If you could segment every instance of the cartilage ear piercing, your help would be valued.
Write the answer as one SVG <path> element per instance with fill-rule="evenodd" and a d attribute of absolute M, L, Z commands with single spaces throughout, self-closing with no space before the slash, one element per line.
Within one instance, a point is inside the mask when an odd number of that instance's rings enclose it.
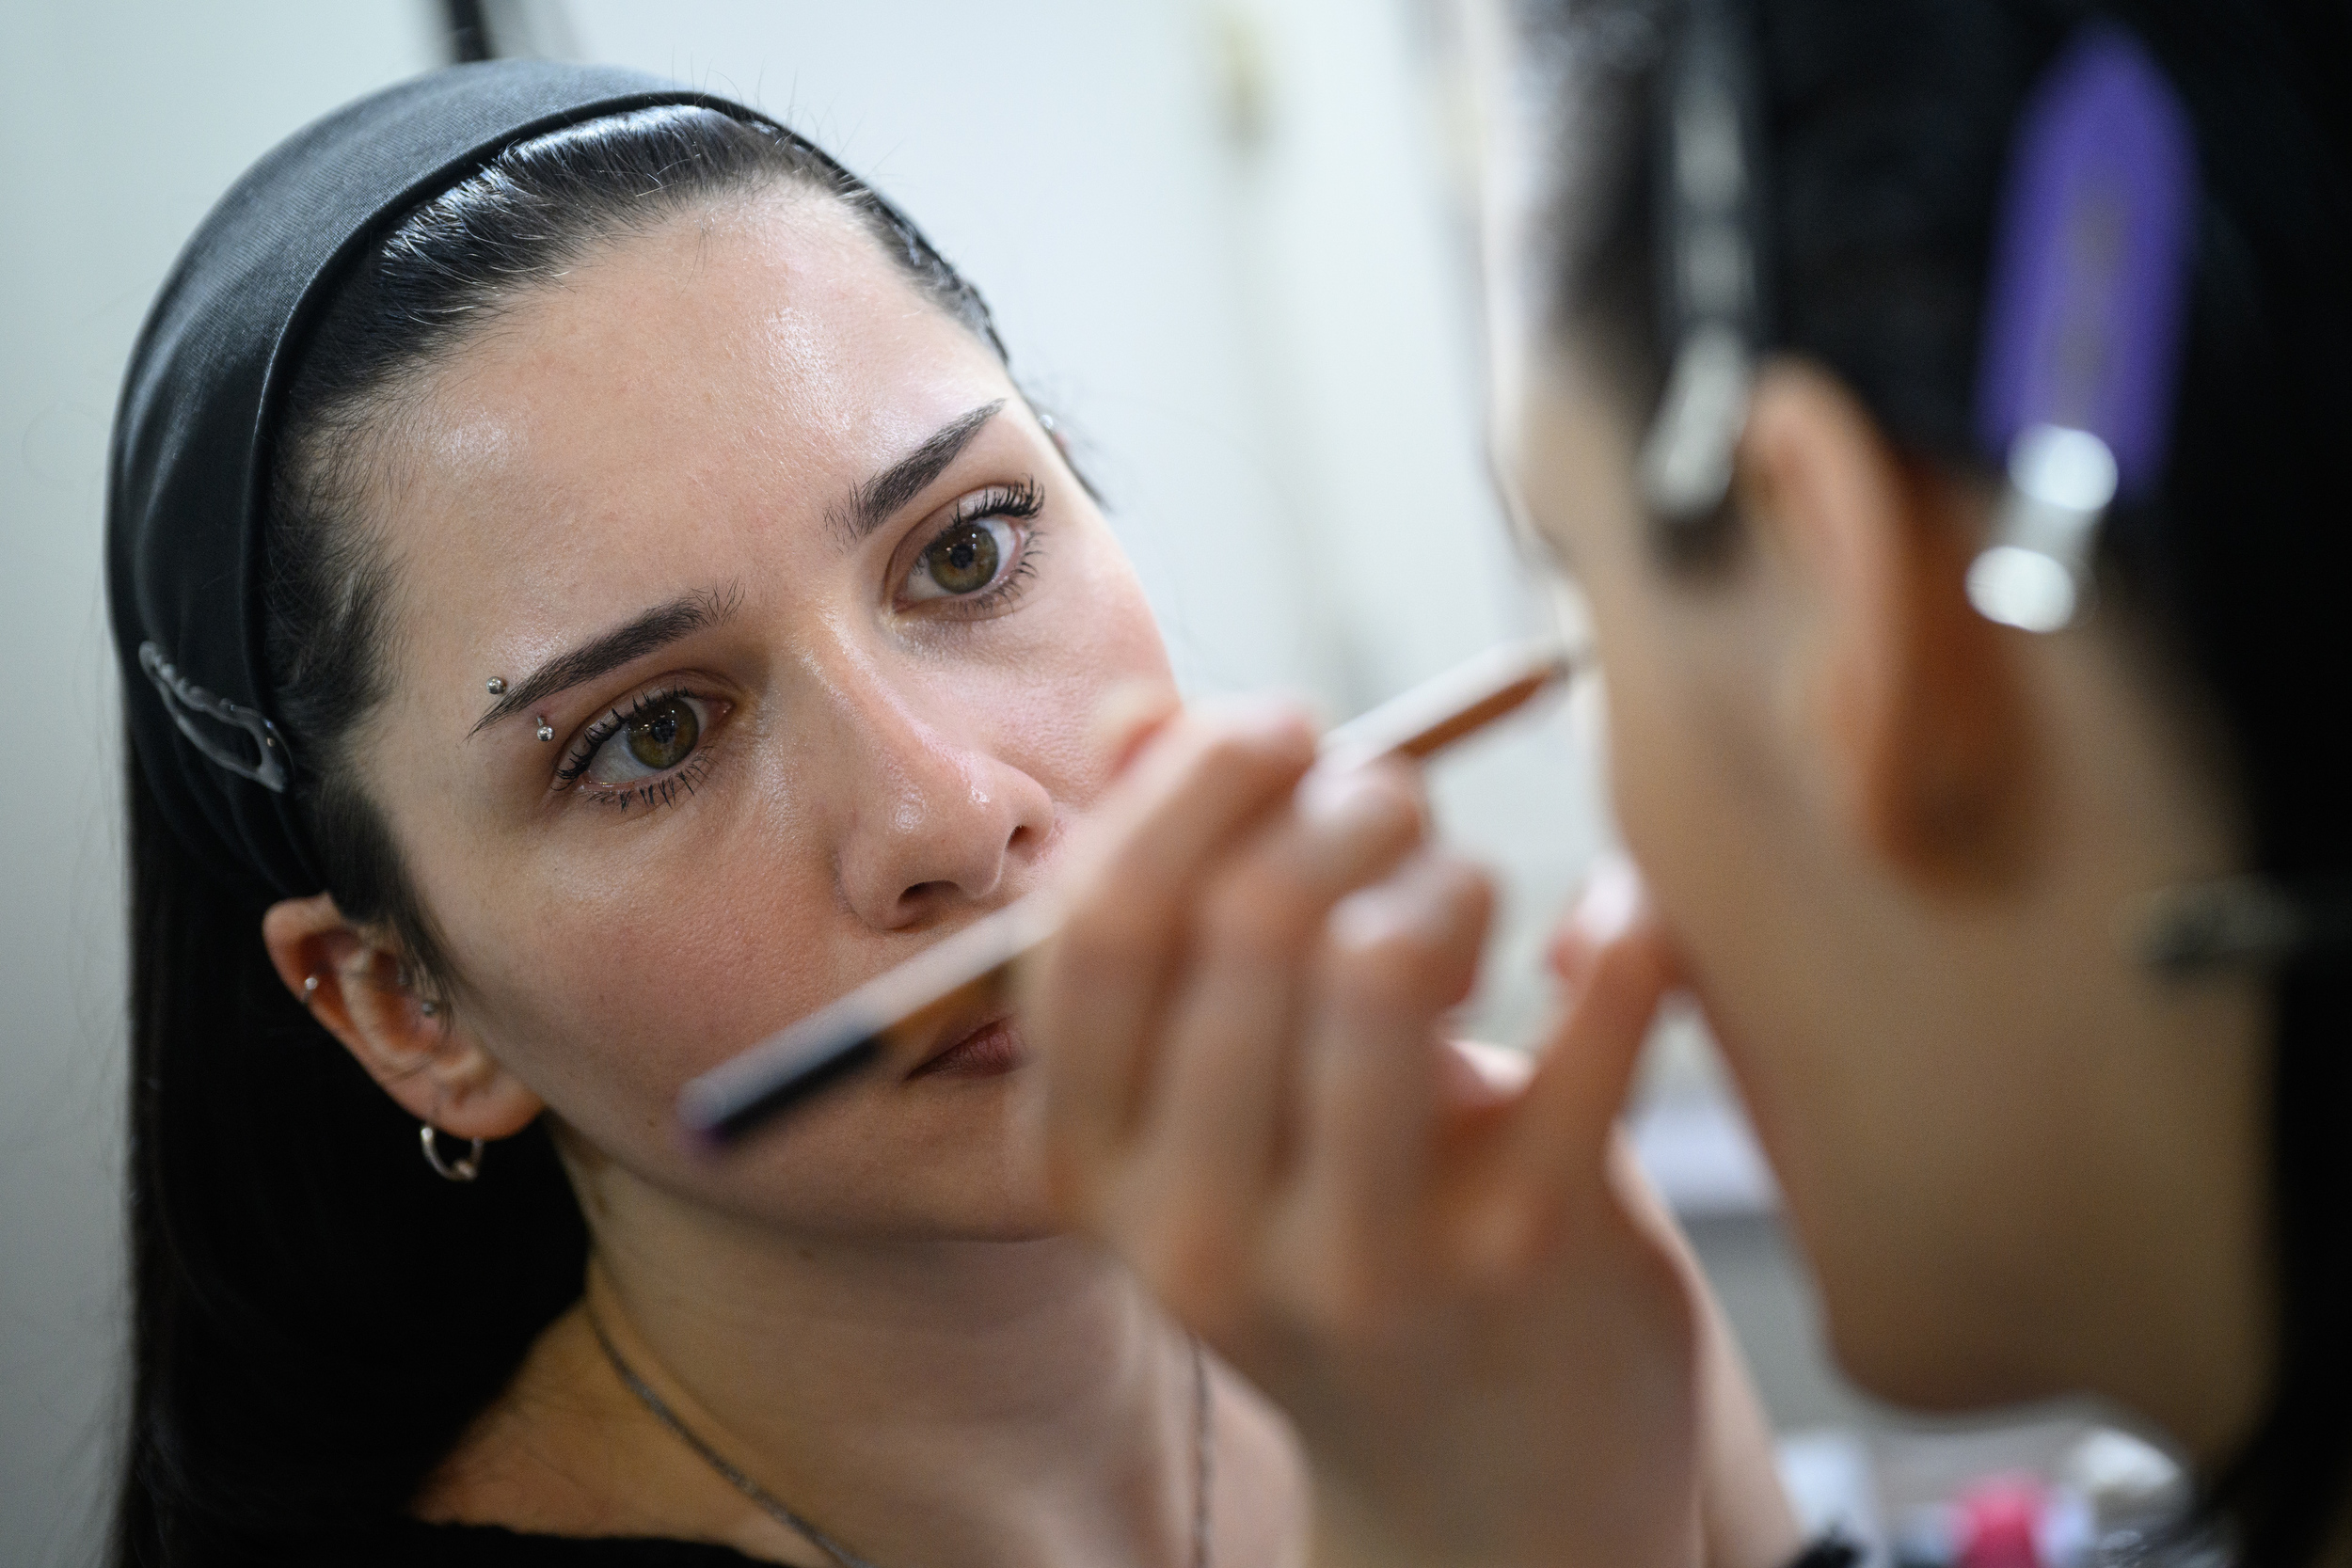
<path fill-rule="evenodd" d="M 485 689 L 491 695 L 502 695 L 506 689 L 506 681 L 501 677 L 492 676 L 485 683 Z"/>
<path fill-rule="evenodd" d="M 437 1016 L 440 1007 L 437 1002 L 428 999 L 421 1001 L 420 1009 L 422 1016 L 430 1018 Z"/>
<path fill-rule="evenodd" d="M 555 731 L 543 715 L 537 715 L 536 737 L 542 742 L 551 742 L 555 737 Z"/>

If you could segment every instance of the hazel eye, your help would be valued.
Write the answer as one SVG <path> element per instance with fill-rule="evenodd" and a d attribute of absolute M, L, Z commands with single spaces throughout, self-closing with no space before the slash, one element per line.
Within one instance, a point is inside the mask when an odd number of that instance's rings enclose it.
<path fill-rule="evenodd" d="M 606 732 L 577 776 L 591 784 L 628 785 L 679 768 L 695 754 L 708 718 L 704 702 L 687 693 L 677 691 L 642 704 Z"/>
<path fill-rule="evenodd" d="M 681 763 L 693 750 L 699 738 L 700 721 L 691 706 L 680 697 L 671 697 L 630 721 L 626 728 L 626 742 L 631 755 L 649 769 L 665 770 Z"/>
<path fill-rule="evenodd" d="M 922 550 L 907 583 L 906 597 L 913 600 L 967 596 L 985 591 L 1000 578 L 1006 562 L 1015 555 L 1019 541 L 1013 526 L 1001 517 L 974 518 L 952 525 Z"/>

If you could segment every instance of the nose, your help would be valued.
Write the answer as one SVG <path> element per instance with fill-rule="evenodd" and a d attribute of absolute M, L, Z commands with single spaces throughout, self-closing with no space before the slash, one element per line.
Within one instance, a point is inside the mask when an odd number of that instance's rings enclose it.
<path fill-rule="evenodd" d="M 1057 822 L 1055 803 L 1048 787 L 994 746 L 983 705 L 945 703 L 869 670 L 834 687 L 837 706 L 835 756 L 849 764 L 833 782 L 840 803 L 836 863 L 841 894 L 853 913 L 880 931 L 914 928 L 970 906 L 987 907 L 1025 890 L 1023 872 L 1039 861 Z"/>

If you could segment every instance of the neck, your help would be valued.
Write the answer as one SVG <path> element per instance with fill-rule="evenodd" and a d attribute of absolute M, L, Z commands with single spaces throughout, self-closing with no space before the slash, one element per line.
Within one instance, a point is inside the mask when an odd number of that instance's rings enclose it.
<path fill-rule="evenodd" d="M 593 1161 L 572 1166 L 594 1238 L 585 1299 L 544 1331 L 505 1389 L 471 1426 L 410 1504 L 420 1518 L 572 1537 L 656 1537 L 722 1544 L 760 1560 L 822 1567 L 835 1559 L 740 1490 L 627 1385 L 598 1334 L 682 1428 L 775 1501 L 882 1568 L 919 1562 L 1155 1567 L 1195 1562 L 1200 1425 L 1193 1347 L 1105 1257 L 1068 1239 L 918 1242 L 797 1235 L 696 1206 Z M 1285 1423 L 1254 1391 L 1209 1358 L 1210 1560 L 1248 1568 L 1295 1561 L 1303 1545 L 1305 1481 Z"/>
<path fill-rule="evenodd" d="M 2083 1216 L 2068 1262 L 2106 1287 L 2072 1325 L 2071 1354 L 2082 1359 L 2090 1384 L 2131 1403 L 2168 1429 L 2207 1472 L 2233 1457 L 2256 1418 L 2272 1370 L 2276 1304 L 2271 1227 L 2272 1011 L 2266 976 L 2251 970 L 2177 981 L 2155 975 L 2126 956 L 2116 934 L 2153 891 L 2230 872 L 2249 859 L 2231 808 L 2201 762 L 2212 746 L 2156 703 L 2127 659 L 2137 649 L 2101 641 L 2058 666 L 2052 694 L 2079 752 L 2061 765 L 2069 781 L 2058 793 L 2072 810 L 2052 831 L 2066 863 L 2052 882 L 2082 890 L 2073 901 L 2057 900 L 2041 949 L 2062 955 L 2066 928 L 2086 934 L 2096 951 L 2083 951 L 2062 990 L 2075 998 L 2062 1032 L 2092 1084 L 2073 1132 L 2082 1154 L 2071 1201 Z"/>
<path fill-rule="evenodd" d="M 1172 1562 L 1189 1560 L 1195 1416 L 1189 1346 L 1102 1257 L 1062 1237 L 1023 1241 L 881 1241 L 787 1235 L 643 1193 L 599 1205 L 587 1303 L 621 1354 L 687 1426 L 789 1506 L 875 1561 L 956 1560 Z"/>

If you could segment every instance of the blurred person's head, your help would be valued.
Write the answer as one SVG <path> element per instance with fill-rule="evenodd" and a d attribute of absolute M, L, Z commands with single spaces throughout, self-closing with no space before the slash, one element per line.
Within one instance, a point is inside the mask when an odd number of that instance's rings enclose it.
<path fill-rule="evenodd" d="M 2352 1021 L 2341 951 L 2168 974 L 2129 939 L 2152 895 L 2248 871 L 2292 894 L 2344 880 L 2352 834 L 2328 756 L 2344 677 L 2333 459 L 2348 423 L 2344 14 L 2319 6 L 2146 3 L 2100 8 L 2151 50 L 2189 114 L 2199 174 L 2169 457 L 2159 483 L 2113 508 L 2097 541 L 2095 611 L 2072 628 L 2040 635 L 1994 624 L 1971 604 L 1967 577 L 1994 529 L 2002 470 L 1976 419 L 1997 214 L 2023 108 L 2091 9 L 2026 0 L 1756 0 L 1722 6 L 1754 87 L 1750 234 L 1762 277 L 1755 375 L 1725 501 L 1679 517 L 1652 503 L 1640 466 L 1678 353 L 1665 276 L 1670 83 L 1687 34 L 1683 4 L 1472 0 L 1469 35 L 1487 71 L 1486 218 L 1500 459 L 1536 531 L 1585 593 L 1607 681 L 1609 755 L 1617 807 L 1778 1171 L 1841 1365 L 1869 1390 L 1917 1408 L 1956 1409 L 2090 1389 L 2169 1426 L 2236 1503 L 2249 1545 L 2268 1558 L 2301 1553 L 2335 1520 L 2346 1449 L 2352 1282 L 2339 1228 L 2352 1172 L 2336 1123 L 2352 1105 L 2342 1042 Z"/>
<path fill-rule="evenodd" d="M 1004 1091 L 1022 1047 L 1002 1018 L 957 1017 L 736 1161 L 699 1160 L 674 1135 L 670 1108 L 683 1081 L 1036 882 L 1100 777 L 1084 727 L 1108 684 L 1168 675 L 1152 616 L 1096 505 L 1013 382 L 980 299 L 895 211 L 806 143 L 729 104 L 644 106 L 522 139 L 404 208 L 315 293 L 269 424 L 257 631 L 310 886 L 217 874 L 221 845 L 195 842 L 151 725 L 132 763 L 138 1377 L 125 1551 L 400 1508 L 550 1319 L 580 1293 L 585 1250 L 620 1235 L 692 1259 L 736 1247 L 1036 1239 L 1044 1214 L 1009 1143 Z M 421 1122 L 448 1160 L 485 1139 L 481 1180 L 453 1187 L 418 1158 Z"/>

